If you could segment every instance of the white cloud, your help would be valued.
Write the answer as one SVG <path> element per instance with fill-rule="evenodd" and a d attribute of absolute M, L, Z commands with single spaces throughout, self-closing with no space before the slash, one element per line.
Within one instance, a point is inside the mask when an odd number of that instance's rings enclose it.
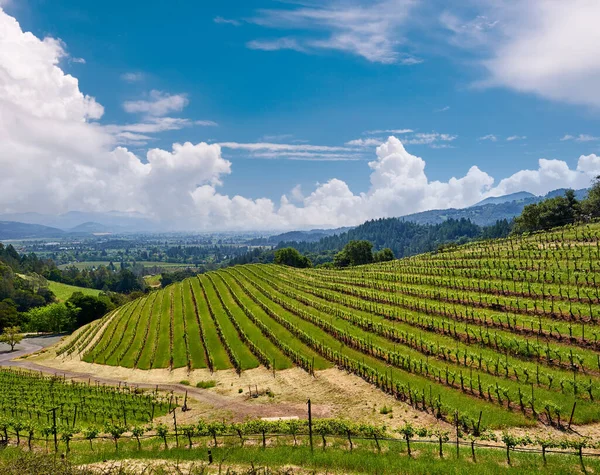
<path fill-rule="evenodd" d="M 444 112 L 450 110 L 450 106 L 444 106 L 444 107 L 437 109 L 434 110 L 434 112 Z"/>
<path fill-rule="evenodd" d="M 129 124 L 114 124 L 104 126 L 105 131 L 113 135 L 119 144 L 133 144 L 140 145 L 148 142 L 152 137 L 144 134 L 154 134 L 174 130 L 178 130 L 196 125 L 199 126 L 218 126 L 214 121 L 194 121 L 184 118 L 162 117 L 148 117 L 144 122 Z"/>
<path fill-rule="evenodd" d="M 141 81 L 144 77 L 144 74 L 140 72 L 128 72 L 121 75 L 121 79 L 124 81 L 131 83 L 137 82 Z"/>
<path fill-rule="evenodd" d="M 70 58 L 70 61 L 74 63 L 82 64 L 86 64 L 86 60 L 83 58 L 73 57 L 75 58 Z"/>
<path fill-rule="evenodd" d="M 497 137 L 493 134 L 489 134 L 479 138 L 478 140 L 483 141 L 490 141 L 495 142 L 497 141 Z"/>
<path fill-rule="evenodd" d="M 576 136 L 568 134 L 559 139 L 562 141 L 570 141 L 572 140 L 578 142 L 585 142 L 596 141 L 600 140 L 600 137 L 594 136 L 587 134 L 580 134 Z"/>
<path fill-rule="evenodd" d="M 559 188 L 571 188 L 578 189 L 590 187 L 592 178 L 600 173 L 600 157 L 594 155 L 580 156 L 575 170 L 570 169 L 566 162 L 559 160 L 538 159 L 538 170 L 522 170 L 505 179 L 501 180 L 498 184 L 488 195 L 495 196 L 512 193 L 519 191 L 528 191 L 538 195 L 542 195 Z"/>
<path fill-rule="evenodd" d="M 372 130 L 364 132 L 365 135 L 369 135 L 388 134 L 404 134 L 411 133 L 414 131 L 411 129 L 385 129 L 381 130 Z"/>
<path fill-rule="evenodd" d="M 506 138 L 506 141 L 518 141 L 527 139 L 527 137 L 525 136 L 513 135 Z"/>
<path fill-rule="evenodd" d="M 600 42 L 600 30 L 597 25 L 600 14 L 600 2 L 593 0 L 571 0 L 567 1 L 553 0 L 485 0 L 471 3 L 478 12 L 478 17 L 470 20 L 453 13 L 445 12 L 440 17 L 441 23 L 452 33 L 451 42 L 472 49 L 479 58 L 483 57 L 482 63 L 489 75 L 480 85 L 506 87 L 520 92 L 533 93 L 552 100 L 600 107 L 600 95 L 597 90 L 600 79 L 600 57 L 597 53 L 597 46 Z"/>
<path fill-rule="evenodd" d="M 304 52 L 307 50 L 302 46 L 300 45 L 296 39 L 292 38 L 279 38 L 272 40 L 253 40 L 246 43 L 246 46 L 251 49 L 258 50 L 267 51 L 288 50 L 292 50 L 300 52 Z"/>
<path fill-rule="evenodd" d="M 252 143 L 222 142 L 218 145 L 225 149 L 248 152 L 251 157 L 258 158 L 276 159 L 297 160 L 329 161 L 357 160 L 363 158 L 356 153 L 356 149 L 351 147 L 313 145 L 304 143 L 294 143 L 290 144 L 284 143 L 260 142 Z"/>
<path fill-rule="evenodd" d="M 176 94 L 172 95 L 158 90 L 152 90 L 149 95 L 149 99 L 145 100 L 129 101 L 124 102 L 123 105 L 124 110 L 129 113 L 142 113 L 151 116 L 163 116 L 173 112 L 179 112 L 188 105 L 189 101 L 186 94 Z"/>
<path fill-rule="evenodd" d="M 226 24 L 234 26 L 240 26 L 241 22 L 237 20 L 233 19 L 227 19 L 220 16 L 218 16 L 213 19 L 213 23 L 220 24 Z"/>
<path fill-rule="evenodd" d="M 360 139 L 356 139 L 346 142 L 346 145 L 350 146 L 365 147 L 369 147 L 381 145 L 383 142 L 383 140 L 379 138 L 368 138 L 364 139 L 362 138 L 358 138 Z"/>
<path fill-rule="evenodd" d="M 440 147 L 440 145 L 436 142 L 449 142 L 454 141 L 458 136 L 450 134 L 433 132 L 431 133 L 416 133 L 403 141 L 403 143 L 417 145 L 430 145 L 433 147 L 437 146 Z"/>
<path fill-rule="evenodd" d="M 156 148 L 148 150 L 144 160 L 123 147 L 115 146 L 118 133 L 133 141 L 141 141 L 166 128 L 188 126 L 184 119 L 153 116 L 138 124 L 102 126 L 92 121 L 102 116 L 103 108 L 94 99 L 81 93 L 77 80 L 60 69 L 58 64 L 64 53 L 62 45 L 54 39 L 40 40 L 30 33 L 24 33 L 14 19 L 0 11 L 0 167 L 0 212 L 25 212 L 58 213 L 74 210 L 139 212 L 160 222 L 165 229 L 276 229 L 352 225 L 377 217 L 396 216 L 428 209 L 469 206 L 487 196 L 523 190 L 540 194 L 564 186 L 579 188 L 589 185 L 591 179 L 600 173 L 600 157 L 595 155 L 581 156 L 574 171 L 563 161 L 541 159 L 537 170 L 523 170 L 503 180 L 495 187 L 493 178 L 474 165 L 462 176 L 443 181 L 429 180 L 424 159 L 408 152 L 398 138 L 390 137 L 376 149 L 376 157 L 370 163 L 370 188 L 363 193 L 354 193 L 344 181 L 333 177 L 307 194 L 297 187 L 277 202 L 266 198 L 255 199 L 219 194 L 218 189 L 224 178 L 232 172 L 231 163 L 222 156 L 222 148 L 250 153 L 343 156 L 357 155 L 358 147 L 294 144 L 225 142 L 221 144 L 193 143 L 174 144 L 171 151 Z M 452 142 L 454 135 L 431 133 L 414 136 L 427 143 L 444 144 Z"/>
<path fill-rule="evenodd" d="M 303 144 L 264 143 L 259 142 L 255 143 L 222 142 L 221 142 L 219 145 L 222 147 L 236 150 L 257 151 L 263 150 L 274 151 L 304 151 L 327 152 L 352 151 L 352 149 L 347 147 L 333 146 L 326 146 Z"/>
<path fill-rule="evenodd" d="M 296 30 L 314 33 L 296 38 L 286 37 L 273 40 L 256 40 L 248 43 L 248 47 L 266 50 L 287 49 L 308 52 L 324 49 L 342 51 L 361 56 L 369 61 L 387 64 L 396 63 L 409 65 L 418 63 L 422 60 L 405 51 L 399 53 L 398 48 L 403 42 L 402 29 L 409 20 L 409 13 L 417 2 L 413 0 L 381 0 L 374 2 L 359 3 L 354 1 L 330 1 L 305 5 L 294 8 L 268 9 L 261 10 L 249 21 L 267 28 Z"/>

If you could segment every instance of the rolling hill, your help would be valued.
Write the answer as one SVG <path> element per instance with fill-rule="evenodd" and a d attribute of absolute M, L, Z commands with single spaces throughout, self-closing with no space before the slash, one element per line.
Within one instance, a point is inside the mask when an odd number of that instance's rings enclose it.
<path fill-rule="evenodd" d="M 56 238 L 65 236 L 65 232 L 59 229 L 47 226 L 35 224 L 30 224 L 11 221 L 0 221 L 0 240 L 24 239 L 37 238 Z"/>
<path fill-rule="evenodd" d="M 232 368 L 239 373 L 261 365 L 280 370 L 296 365 L 311 373 L 333 366 L 354 374 L 415 407 L 449 420 L 456 411 L 473 423 L 484 413 L 486 426 L 533 425 L 537 419 L 551 425 L 565 419 L 576 401 L 575 422 L 600 421 L 600 407 L 594 400 L 600 396 L 600 375 L 598 366 L 600 302 L 598 273 L 600 269 L 600 224 L 554 230 L 526 237 L 480 242 L 396 261 L 341 270 L 297 269 L 273 265 L 246 265 L 212 272 L 176 283 L 128 304 L 83 328 L 58 351 L 63 355 L 79 354 L 86 362 L 142 369 L 187 367 L 190 371 L 201 367 L 215 371 Z"/>

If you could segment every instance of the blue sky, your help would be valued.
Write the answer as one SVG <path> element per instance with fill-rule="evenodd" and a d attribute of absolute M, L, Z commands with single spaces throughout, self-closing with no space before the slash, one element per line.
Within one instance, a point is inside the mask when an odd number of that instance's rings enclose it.
<path fill-rule="evenodd" d="M 581 155 L 597 154 L 600 148 L 598 79 L 593 64 L 586 68 L 594 32 L 576 22 L 600 12 L 583 0 L 558 8 L 553 0 L 464 2 L 458 9 L 445 2 L 418 0 L 292 2 L 282 1 L 159 1 L 1 0 L 0 5 L 19 22 L 22 31 L 30 31 L 38 38 L 60 38 L 64 54 L 58 63 L 61 71 L 78 79 L 78 89 L 105 107 L 101 117 L 92 118 L 95 125 L 107 126 L 117 143 L 146 162 L 147 149 L 172 150 L 172 143 L 221 143 L 221 158 L 229 162 L 231 168 L 205 180 L 226 196 L 240 195 L 251 200 L 266 198 L 278 206 L 281 197 L 299 184 L 297 202 L 303 199 L 333 178 L 345 183 L 355 196 L 372 191 L 374 178 L 368 162 L 376 159 L 375 148 L 391 134 L 399 138 L 409 155 L 423 158 L 428 182 L 464 177 L 473 165 L 495 179 L 494 186 L 523 169 L 538 170 L 540 158 L 563 161 L 574 171 Z M 572 37 L 573 27 L 580 30 L 576 39 L 581 49 L 577 64 L 559 45 L 538 46 L 545 37 Z M 516 180 L 528 191 L 544 192 L 539 176 L 532 182 Z M 153 131 L 137 132 L 135 124 L 155 124 Z M 559 19 L 573 16 L 573 24 L 559 27 Z M 585 180 L 566 178 L 564 185 L 580 185 Z M 444 202 L 421 203 L 415 211 Z M 516 191 L 517 183 L 494 192 Z M 414 209 L 400 205 L 393 214 Z M 486 182 L 481 194 L 489 193 L 492 185 Z M 281 150 L 268 144 L 286 144 Z M 23 209 L 5 204 L 5 210 Z M 246 144 L 267 144 L 259 149 Z"/>

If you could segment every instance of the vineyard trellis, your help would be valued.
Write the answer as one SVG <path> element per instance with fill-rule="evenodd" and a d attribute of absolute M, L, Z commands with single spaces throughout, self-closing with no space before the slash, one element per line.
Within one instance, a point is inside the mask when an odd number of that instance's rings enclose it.
<path fill-rule="evenodd" d="M 175 367 L 246 370 L 259 364 L 280 369 L 296 364 L 310 373 L 333 365 L 360 377 L 396 398 L 450 422 L 458 409 L 465 429 L 472 432 L 480 410 L 486 412 L 491 424 L 530 425 L 538 421 L 563 429 L 574 410 L 571 423 L 579 424 L 600 421 L 600 291 L 600 223 L 592 223 L 528 235 L 445 248 L 440 251 L 389 262 L 346 269 L 295 269 L 283 266 L 254 264 L 224 269 L 174 284 L 117 310 L 80 331 L 56 350 L 60 357 L 82 356 L 85 361 L 142 368 Z M 136 347 L 136 358 L 125 358 L 121 349 L 131 344 Z"/>

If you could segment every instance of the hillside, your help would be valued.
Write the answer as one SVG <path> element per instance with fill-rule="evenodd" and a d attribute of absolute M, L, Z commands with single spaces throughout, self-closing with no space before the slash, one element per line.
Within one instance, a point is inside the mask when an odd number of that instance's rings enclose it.
<path fill-rule="evenodd" d="M 75 286 L 57 282 L 52 281 L 48 281 L 48 287 L 54 294 L 59 301 L 65 301 L 69 299 L 74 292 L 80 292 L 86 295 L 98 296 L 101 291 L 96 289 L 87 288 Z"/>
<path fill-rule="evenodd" d="M 459 209 L 452 208 L 440 210 L 433 210 L 425 211 L 403 216 L 399 219 L 420 224 L 438 224 L 450 219 L 458 220 L 464 218 L 479 226 L 488 226 L 492 225 L 499 220 L 509 220 L 521 214 L 525 206 L 545 200 L 545 199 L 563 195 L 566 189 L 558 189 L 550 192 L 543 196 L 536 196 L 525 192 L 521 192 L 498 197 L 488 198 L 470 207 Z M 583 199 L 587 193 L 587 189 L 575 190 L 576 199 Z"/>
<path fill-rule="evenodd" d="M 47 226 L 35 224 L 29 224 L 20 222 L 6 221 L 0 221 L 0 240 L 24 239 L 37 238 L 50 238 L 61 237 L 65 235 L 63 231 L 59 229 Z"/>
<path fill-rule="evenodd" d="M 600 268 L 600 224 L 593 224 L 519 238 L 474 243 L 442 252 L 344 270 L 296 269 L 272 265 L 246 265 L 213 272 L 172 285 L 126 305 L 80 331 L 61 351 L 67 355 L 80 354 L 84 361 L 139 369 L 184 367 L 217 370 L 233 367 L 239 372 L 262 365 L 282 370 L 296 364 L 311 373 L 334 365 L 355 374 L 383 390 L 419 408 L 450 419 L 456 409 L 471 422 L 483 412 L 486 426 L 531 425 L 536 418 L 553 425 L 567 417 L 575 401 L 577 408 L 573 420 L 580 424 L 600 420 L 600 406 L 592 399 L 600 396 L 600 376 L 597 359 L 600 310 L 598 272 Z"/>

